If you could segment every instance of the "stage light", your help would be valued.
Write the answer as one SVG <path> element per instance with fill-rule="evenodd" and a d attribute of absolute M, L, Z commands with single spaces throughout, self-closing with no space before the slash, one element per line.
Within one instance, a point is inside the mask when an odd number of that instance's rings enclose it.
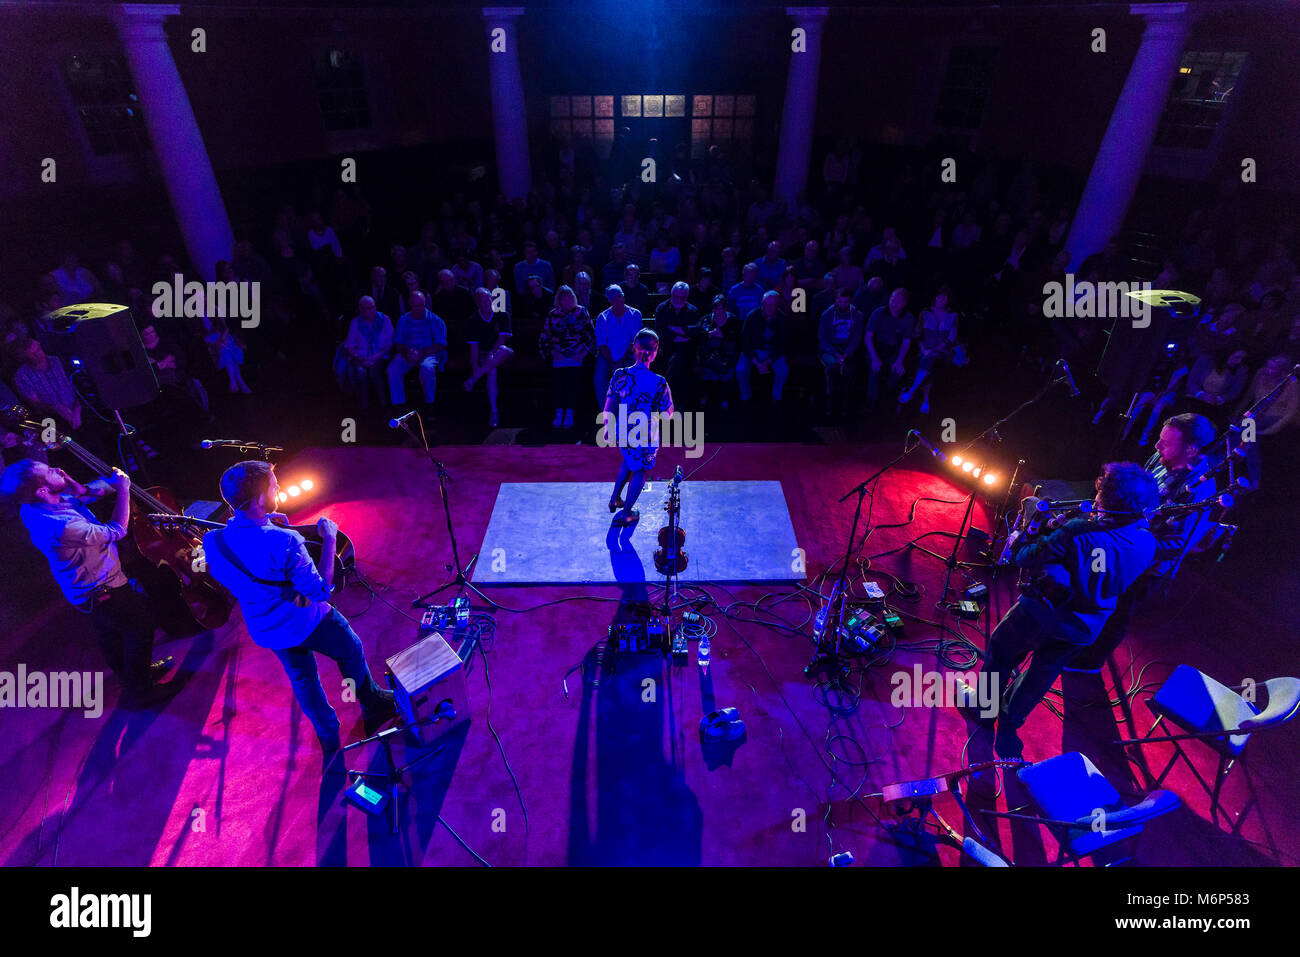
<path fill-rule="evenodd" d="M 969 473 L 974 469 L 973 463 L 968 460 L 962 463 L 962 470 Z"/>
<path fill-rule="evenodd" d="M 303 479 L 299 484 L 303 491 L 311 491 L 314 486 L 313 480 L 309 479 Z"/>
<path fill-rule="evenodd" d="M 983 470 L 977 467 L 973 470 L 972 475 L 975 478 L 979 478 Z"/>
<path fill-rule="evenodd" d="M 282 503 L 287 501 L 288 497 L 283 491 L 279 492 L 277 497 L 278 501 Z"/>
<path fill-rule="evenodd" d="M 290 485 L 287 490 L 289 497 L 297 497 L 301 495 L 301 490 L 298 485 Z"/>
<path fill-rule="evenodd" d="M 995 484 L 997 480 L 997 476 L 993 473 L 986 473 L 983 478 L 985 483 L 989 485 Z"/>
<path fill-rule="evenodd" d="M 950 458 L 952 463 L 954 467 L 962 465 L 963 460 L 960 455 L 955 455 Z"/>

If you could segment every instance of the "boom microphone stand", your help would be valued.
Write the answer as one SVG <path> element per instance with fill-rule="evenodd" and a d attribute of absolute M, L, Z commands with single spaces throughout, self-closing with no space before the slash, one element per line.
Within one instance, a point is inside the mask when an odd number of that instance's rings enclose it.
<path fill-rule="evenodd" d="M 476 552 L 467 566 L 462 567 L 452 521 L 447 486 L 452 480 L 444 464 L 433 456 L 426 438 L 422 420 L 416 415 L 416 420 L 420 425 L 419 439 L 426 455 L 436 469 L 440 495 L 453 556 L 453 564 L 447 566 L 447 570 L 455 572 L 454 579 L 412 600 L 412 607 L 422 606 L 431 598 L 450 588 L 456 588 L 458 594 L 468 589 L 480 598 L 485 604 L 494 609 L 501 607 L 496 602 L 490 599 L 470 581 L 467 573 L 472 569 L 479 556 Z M 408 415 L 395 420 L 414 440 L 416 436 L 408 423 Z"/>
<path fill-rule="evenodd" d="M 905 443 L 903 452 L 839 498 L 837 502 L 842 503 L 851 496 L 858 495 L 844 559 L 837 582 L 832 590 L 825 629 L 816 638 L 814 657 L 804 669 L 805 676 L 811 676 L 820 672 L 829 671 L 840 677 L 847 675 L 848 666 L 839 650 L 839 635 L 845 601 L 845 584 L 857 537 L 856 533 L 861 517 L 863 503 L 869 488 L 886 472 L 902 462 L 907 456 L 923 443 L 919 441 L 909 446 Z"/>

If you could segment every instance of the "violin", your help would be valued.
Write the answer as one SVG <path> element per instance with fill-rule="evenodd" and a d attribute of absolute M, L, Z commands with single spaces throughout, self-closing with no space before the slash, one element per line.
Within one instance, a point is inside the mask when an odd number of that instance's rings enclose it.
<path fill-rule="evenodd" d="M 679 525 L 680 509 L 680 484 L 683 478 L 680 465 L 669 487 L 669 495 L 665 507 L 669 520 L 658 532 L 658 547 L 653 556 L 656 569 L 661 574 L 668 576 L 679 574 L 686 569 L 688 562 L 688 554 L 682 550 L 686 539 L 685 530 Z"/>

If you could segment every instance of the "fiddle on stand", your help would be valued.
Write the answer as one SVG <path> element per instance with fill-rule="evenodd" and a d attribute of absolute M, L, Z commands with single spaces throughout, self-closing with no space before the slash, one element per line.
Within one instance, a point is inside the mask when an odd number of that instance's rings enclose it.
<path fill-rule="evenodd" d="M 666 576 L 663 606 L 661 610 L 666 636 L 671 633 L 670 619 L 674 602 L 680 596 L 679 585 L 679 573 L 687 567 L 688 555 L 681 549 L 685 542 L 685 533 L 680 524 L 680 486 L 683 479 L 682 467 L 678 466 L 668 489 L 668 499 L 664 506 L 669 520 L 660 530 L 658 537 L 659 547 L 654 554 L 654 561 L 658 572 Z M 670 651 L 670 647 L 664 647 L 665 654 Z"/>

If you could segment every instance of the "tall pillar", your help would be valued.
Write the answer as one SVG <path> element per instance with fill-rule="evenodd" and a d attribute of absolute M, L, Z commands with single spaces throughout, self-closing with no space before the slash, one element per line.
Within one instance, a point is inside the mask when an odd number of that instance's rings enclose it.
<path fill-rule="evenodd" d="M 167 41 L 164 26 L 166 18 L 180 13 L 179 5 L 120 4 L 115 19 L 141 106 L 145 123 L 190 258 L 198 272 L 209 280 L 215 279 L 214 268 L 216 261 L 230 258 L 234 236 L 201 133 Z"/>
<path fill-rule="evenodd" d="M 1186 4 L 1135 4 L 1129 12 L 1146 17 L 1146 26 L 1136 55 L 1111 116 L 1070 229 L 1066 244 L 1075 266 L 1102 249 L 1107 240 L 1121 230 L 1129 207 L 1141 178 L 1148 151 L 1154 141 L 1180 61 L 1190 26 Z"/>
<path fill-rule="evenodd" d="M 774 187 L 774 198 L 785 201 L 790 209 L 807 186 L 816 109 L 822 35 L 829 7 L 791 7 L 785 12 L 794 19 L 794 27 L 803 29 L 805 46 L 802 52 L 791 51 L 784 103 Z"/>
<path fill-rule="evenodd" d="M 494 136 L 500 188 L 510 200 L 525 197 L 531 187 L 531 174 L 527 130 L 527 116 L 518 54 L 516 21 L 524 12 L 524 7 L 484 7 L 481 13 L 489 36 L 489 69 Z M 493 34 L 499 28 L 504 34 Z"/>

